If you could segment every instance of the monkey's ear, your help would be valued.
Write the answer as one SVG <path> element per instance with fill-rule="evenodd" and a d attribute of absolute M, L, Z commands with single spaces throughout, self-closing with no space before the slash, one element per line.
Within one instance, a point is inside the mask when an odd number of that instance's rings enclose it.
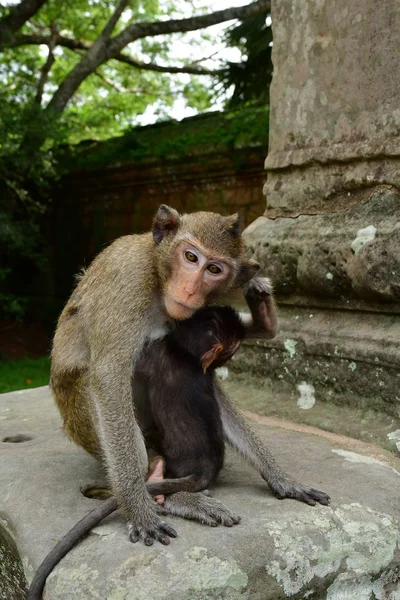
<path fill-rule="evenodd" d="M 235 287 L 241 287 L 247 283 L 259 272 L 261 267 L 255 260 L 251 259 L 244 259 L 240 267 L 239 271 L 235 279 Z"/>
<path fill-rule="evenodd" d="M 205 373 L 208 367 L 212 364 L 223 349 L 223 348 L 222 344 L 216 344 L 218 345 L 214 346 L 203 355 L 201 359 L 201 363 L 203 370 L 204 374 Z"/>
<path fill-rule="evenodd" d="M 166 205 L 161 205 L 158 210 L 154 218 L 153 223 L 152 232 L 154 241 L 157 245 L 160 243 L 168 232 L 177 230 L 180 224 L 180 218 L 178 212 L 174 209 Z"/>
<path fill-rule="evenodd" d="M 225 218 L 227 219 L 229 233 L 234 237 L 239 237 L 241 234 L 241 215 L 240 213 L 236 213 L 232 215 Z"/>

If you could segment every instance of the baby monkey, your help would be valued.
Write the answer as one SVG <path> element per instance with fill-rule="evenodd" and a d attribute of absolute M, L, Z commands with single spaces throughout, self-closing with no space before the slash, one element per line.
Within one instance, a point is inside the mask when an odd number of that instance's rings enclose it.
<path fill-rule="evenodd" d="M 149 457 L 162 456 L 165 462 L 165 474 L 167 478 L 180 479 L 182 483 L 181 490 L 193 492 L 204 490 L 217 476 L 223 465 L 225 448 L 222 423 L 214 386 L 215 368 L 224 365 L 235 353 L 245 335 L 245 329 L 239 316 L 231 307 L 206 307 L 198 311 L 188 320 L 177 322 L 175 328 L 166 338 L 152 342 L 145 351 L 137 367 L 136 375 L 148 391 L 148 399 L 152 415 L 152 427 L 144 433 Z M 161 379 L 160 372 L 164 375 Z"/>
<path fill-rule="evenodd" d="M 135 371 L 135 377 L 146 390 L 151 411 L 152 425 L 143 432 L 152 471 L 157 463 L 165 462 L 165 479 L 147 482 L 147 489 L 152 496 L 162 496 L 180 491 L 197 492 L 204 490 L 219 474 L 224 462 L 224 440 L 222 424 L 215 386 L 215 368 L 223 365 L 234 355 L 245 336 L 245 328 L 237 312 L 230 307 L 206 307 L 196 312 L 190 319 L 175 322 L 174 328 L 166 337 L 149 343 L 145 348 Z M 29 591 L 27 600 L 40 600 L 47 576 L 83 535 L 118 508 L 116 499 L 112 496 L 90 512 L 72 528 L 47 556 L 36 572 Z M 239 518 L 232 514 L 230 520 L 223 523 L 229 526 L 239 523 Z M 139 532 L 131 531 L 132 542 L 139 540 Z M 152 545 L 153 538 L 145 539 L 146 545 Z M 166 535 L 163 543 L 168 544 L 170 538 Z M 208 524 L 218 525 L 216 521 Z"/>

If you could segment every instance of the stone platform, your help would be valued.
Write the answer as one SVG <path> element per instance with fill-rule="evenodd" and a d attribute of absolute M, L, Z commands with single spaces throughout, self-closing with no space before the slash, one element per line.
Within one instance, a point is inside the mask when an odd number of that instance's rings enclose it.
<path fill-rule="evenodd" d="M 45 600 L 173 600 L 204 600 L 208 599 L 275 600 L 286 598 L 305 598 L 335 600 L 396 600 L 400 599 L 399 458 L 382 450 L 379 458 L 358 442 L 310 433 L 291 430 L 289 423 L 269 425 L 261 417 L 254 426 L 287 471 L 303 482 L 328 492 L 333 499 L 330 507 L 310 507 L 290 500 L 278 501 L 255 472 L 232 453 L 228 453 L 225 469 L 211 493 L 243 517 L 241 524 L 233 528 L 211 528 L 167 516 L 180 535 L 169 547 L 133 545 L 129 542 L 122 517 L 116 514 L 99 526 L 64 559 L 49 579 L 44 596 Z M 80 494 L 80 486 L 102 479 L 101 469 L 94 460 L 62 435 L 60 419 L 46 387 L 0 395 L 0 600 L 19 600 L 24 598 L 26 585 L 45 555 L 72 525 L 97 503 Z M 24 435 L 19 443 L 5 442 L 4 437 Z"/>

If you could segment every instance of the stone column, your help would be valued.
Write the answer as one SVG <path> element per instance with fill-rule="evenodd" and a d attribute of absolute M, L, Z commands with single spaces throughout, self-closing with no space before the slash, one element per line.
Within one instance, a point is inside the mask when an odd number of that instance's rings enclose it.
<path fill-rule="evenodd" d="M 269 153 L 266 162 L 267 180 L 264 188 L 267 202 L 266 214 L 251 224 L 244 233 L 250 254 L 262 263 L 264 271 L 273 278 L 281 314 L 281 333 L 271 345 L 261 372 L 275 381 L 279 377 L 288 391 L 300 398 L 302 384 L 309 385 L 314 399 L 369 406 L 400 417 L 400 37 L 400 8 L 398 0 L 307 0 L 272 0 L 274 78 L 271 87 L 271 112 Z"/>

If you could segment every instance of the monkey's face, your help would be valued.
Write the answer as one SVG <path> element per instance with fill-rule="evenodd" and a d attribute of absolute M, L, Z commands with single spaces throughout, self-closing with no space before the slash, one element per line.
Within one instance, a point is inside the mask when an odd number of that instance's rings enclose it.
<path fill-rule="evenodd" d="M 170 275 L 164 286 L 164 301 L 167 312 L 171 317 L 177 320 L 187 319 L 198 309 L 205 305 L 210 298 L 219 295 L 221 288 L 225 288 L 232 275 L 232 262 L 229 258 L 221 256 L 204 248 L 198 240 L 188 238 L 180 241 L 173 247 Z"/>
<path fill-rule="evenodd" d="M 155 216 L 152 229 L 155 253 L 155 264 L 166 310 L 171 317 L 177 320 L 187 319 L 198 309 L 222 296 L 232 288 L 243 286 L 257 273 L 260 267 L 254 260 L 245 258 L 243 243 L 240 233 L 239 214 L 226 217 L 210 212 L 201 212 L 180 216 L 175 209 L 162 205 Z"/>

